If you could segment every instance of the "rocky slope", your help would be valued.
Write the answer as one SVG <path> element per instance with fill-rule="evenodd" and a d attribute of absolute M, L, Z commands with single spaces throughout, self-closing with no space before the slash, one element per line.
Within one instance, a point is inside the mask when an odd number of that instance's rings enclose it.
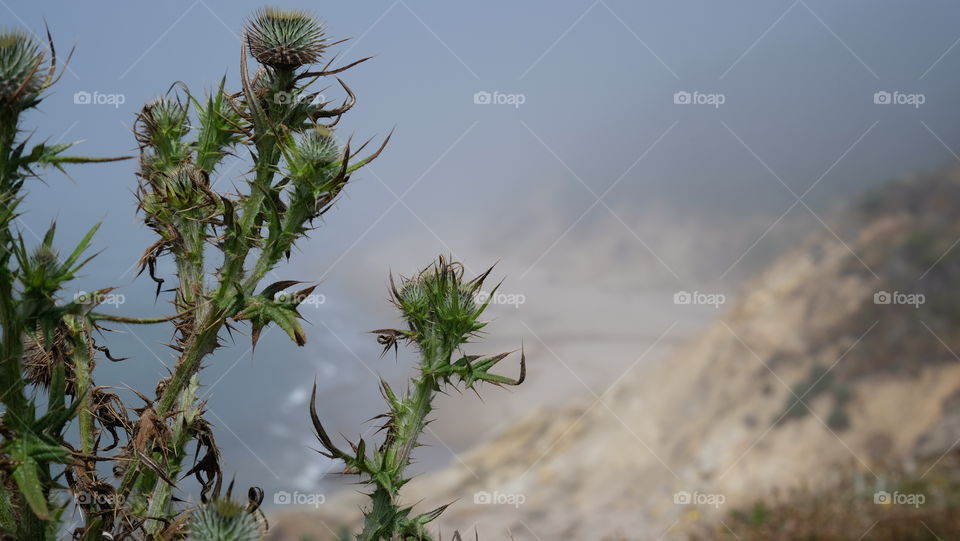
<path fill-rule="evenodd" d="M 447 537 L 453 529 L 480 531 L 481 539 L 638 539 L 681 538 L 692 524 L 721 517 L 726 510 L 792 487 L 814 486 L 830 478 L 838 467 L 860 469 L 870 485 L 882 486 L 884 469 L 933 460 L 954 448 L 960 436 L 960 333 L 960 292 L 953 286 L 960 277 L 960 220 L 960 170 L 952 169 L 899 181 L 869 194 L 822 231 L 787 253 L 745 286 L 736 303 L 724 312 L 696 339 L 655 365 L 635 367 L 598 397 L 579 404 L 533 412 L 444 469 L 415 479 L 406 489 L 406 497 L 424 510 L 458 499 L 437 522 Z M 272 517 L 273 538 L 332 539 L 332 531 L 356 518 L 364 496 L 350 492 L 328 499 L 317 512 L 289 512 Z"/>

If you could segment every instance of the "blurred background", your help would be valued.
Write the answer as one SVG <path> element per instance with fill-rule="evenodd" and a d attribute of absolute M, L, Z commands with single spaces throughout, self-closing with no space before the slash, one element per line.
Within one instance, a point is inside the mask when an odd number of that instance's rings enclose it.
<path fill-rule="evenodd" d="M 366 420 L 380 413 L 379 376 L 401 388 L 411 368 L 409 351 L 383 356 L 371 330 L 398 324 L 387 298 L 389 273 L 411 275 L 440 254 L 451 254 L 477 275 L 496 262 L 493 277 L 506 279 L 490 312 L 493 321 L 475 351 L 491 353 L 525 347 L 529 377 L 523 387 L 443 396 L 417 456 L 419 473 L 467 468 L 477 488 L 450 492 L 467 506 L 460 528 L 482 523 L 491 506 L 470 509 L 472 490 L 497 490 L 470 450 L 515 431 L 533 439 L 522 477 L 557 455 L 592 416 L 602 413 L 618 437 L 595 435 L 594 446 L 616 448 L 623 456 L 621 476 L 649 467 L 666 470 L 666 483 L 648 475 L 644 495 L 630 501 L 645 512 L 643 528 L 614 513 L 595 537 L 559 527 L 568 511 L 536 514 L 538 490 L 587 514 L 589 490 L 575 486 L 579 467 L 565 462 L 520 488 L 531 507 L 500 506 L 491 524 L 511 526 L 516 539 L 600 538 L 607 535 L 654 539 L 687 515 L 669 496 L 713 482 L 757 445 L 796 382 L 806 379 L 809 365 L 777 367 L 776 360 L 796 349 L 811 321 L 845 330 L 823 335 L 826 369 L 851 344 L 893 337 L 860 313 L 841 323 L 829 318 L 893 286 L 932 298 L 951 288 L 930 269 L 947 268 L 955 244 L 953 170 L 960 144 L 960 7 L 955 2 L 849 1 L 637 2 L 610 0 L 453 3 L 428 0 L 369 1 L 364 3 L 287 1 L 282 7 L 308 9 L 326 20 L 332 38 L 351 38 L 336 49 L 339 64 L 374 56 L 344 76 L 360 101 L 338 126 L 340 138 L 394 137 L 381 158 L 355 176 L 345 195 L 274 278 L 318 282 L 316 303 L 304 307 L 309 343 L 300 349 L 272 328 L 253 352 L 245 335 L 217 353 L 204 371 L 204 394 L 228 472 L 242 486 L 263 486 L 272 512 L 277 492 L 319 493 L 332 502 L 338 489 L 356 490 L 337 465 L 317 454 L 307 414 L 309 387 L 318 382 L 318 408 L 332 433 L 369 437 L 376 428 Z M 180 81 L 202 94 L 226 76 L 228 88 L 239 88 L 240 30 L 259 2 L 201 0 L 152 3 L 0 0 L 4 26 L 23 27 L 42 35 L 47 24 L 61 56 L 77 47 L 64 77 L 28 122 L 36 140 L 83 141 L 78 150 L 97 157 L 137 153 L 131 127 L 139 107 Z M 77 293 L 116 285 L 119 301 L 106 309 L 134 317 L 171 312 L 168 296 L 155 299 L 153 281 L 137 274 L 136 261 L 153 237 L 135 211 L 135 162 L 129 161 L 52 174 L 31 186 L 21 225 L 41 235 L 53 217 L 70 245 L 97 220 L 104 224 L 94 243 L 101 252 L 77 284 Z M 101 362 L 98 383 L 149 389 L 172 363 L 169 327 L 120 327 L 105 338 L 122 363 Z M 909 252 L 896 261 L 873 248 L 899 231 L 857 202 L 877 193 L 882 216 L 944 217 L 930 222 L 927 252 Z M 735 418 L 743 438 L 697 434 L 681 446 L 671 428 L 695 418 L 719 427 L 738 398 L 755 393 L 777 404 L 748 422 Z M 954 361 L 949 320 L 898 311 L 918 346 L 895 353 L 910 362 L 915 352 Z M 616 408 L 649 387 L 667 386 L 651 374 L 688 374 L 674 395 L 699 395 L 703 402 L 682 412 L 670 400 L 651 398 L 634 418 Z M 859 470 L 876 470 L 856 442 L 869 442 L 879 428 L 848 440 L 829 428 L 829 443 Z M 702 341 L 726 327 L 735 338 L 729 373 L 708 368 L 724 352 Z M 218 190 L 240 186 L 249 163 L 239 159 L 216 179 Z M 921 385 L 897 397 L 940 412 L 936 393 Z M 733 384 L 734 373 L 768 366 L 774 382 Z M 749 474 L 716 490 L 757 496 Z M 900 191 L 883 191 L 888 181 L 915 177 L 939 184 L 936 191 L 917 179 Z M 537 414 L 565 425 L 535 431 Z M 803 294 L 803 308 L 785 309 L 785 296 Z M 577 457 L 595 467 L 606 461 L 586 450 Z M 730 402 L 706 400 L 716 388 Z M 785 486 L 809 477 L 799 468 Z M 877 341 L 872 359 L 891 350 Z M 644 504 L 656 493 L 664 510 Z M 681 364 L 695 354 L 706 364 Z M 325 96 L 342 97 L 335 83 Z M 582 413 L 559 415 L 582 403 Z"/>

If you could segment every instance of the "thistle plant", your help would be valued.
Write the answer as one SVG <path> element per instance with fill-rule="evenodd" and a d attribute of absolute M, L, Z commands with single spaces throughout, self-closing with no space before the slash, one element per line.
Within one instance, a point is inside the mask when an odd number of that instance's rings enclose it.
<path fill-rule="evenodd" d="M 97 326 L 92 311 L 97 302 L 87 298 L 65 303 L 57 301 L 59 294 L 87 261 L 83 256 L 97 227 L 92 228 L 76 247 L 64 256 L 54 246 L 55 229 L 52 225 L 36 247 L 30 249 L 18 223 L 19 205 L 25 196 L 25 184 L 50 166 L 62 169 L 66 164 L 110 161 L 123 158 L 90 158 L 66 154 L 73 144 L 30 144 L 30 136 L 23 133 L 22 116 L 42 103 L 43 94 L 61 75 L 52 39 L 46 45 L 19 30 L 0 30 L 0 330 L 0 401 L 4 407 L 0 422 L 0 527 L 4 537 L 23 539 L 52 539 L 57 533 L 57 520 L 63 510 L 52 498 L 61 478 L 85 449 L 76 449 L 62 441 L 67 424 L 76 417 L 90 431 L 88 409 L 92 386 L 90 375 L 94 362 L 93 353 L 104 349 L 93 342 L 91 331 Z"/>
<path fill-rule="evenodd" d="M 70 533 L 74 539 L 183 539 L 239 541 L 262 538 L 267 525 L 260 508 L 264 491 L 250 487 L 245 504 L 232 501 L 232 481 L 224 494 L 221 455 L 201 396 L 202 368 L 226 334 L 247 326 L 254 348 L 267 325 L 278 326 L 300 347 L 307 341 L 298 307 L 314 289 L 294 279 L 263 283 L 338 199 L 355 171 L 380 155 L 390 137 L 364 158 L 358 157 L 370 140 L 356 148 L 336 136 L 335 127 L 357 101 L 353 91 L 337 76 L 345 97 L 341 103 L 325 102 L 312 86 L 363 62 L 366 58 L 339 67 L 315 66 L 337 42 L 328 41 L 323 25 L 308 13 L 267 8 L 255 13 L 246 25 L 241 46 L 239 91 L 228 91 L 226 78 L 204 96 L 195 95 L 181 82 L 139 110 L 133 134 L 140 147 L 137 165 L 137 208 L 156 237 L 139 258 L 139 268 L 156 283 L 156 296 L 169 296 L 173 315 L 146 318 L 103 314 L 96 309 L 113 288 L 107 287 L 66 301 L 65 289 L 92 256 L 85 255 L 98 228 L 94 226 L 72 250 L 58 251 L 55 225 L 33 244 L 22 236 L 17 220 L 26 182 L 48 167 L 126 159 L 81 157 L 66 153 L 72 144 L 29 144 L 21 125 L 23 113 L 36 108 L 61 72 L 51 38 L 46 45 L 19 31 L 0 31 L 0 404 L 0 538 L 56 540 L 65 533 L 64 513 L 71 510 L 82 522 Z M 375 330 L 385 353 L 402 342 L 416 345 L 421 357 L 418 374 L 401 397 L 384 381 L 381 385 L 387 404 L 384 441 L 369 453 L 362 438 L 348 454 L 336 447 L 321 425 L 312 400 L 310 413 L 325 453 L 340 460 L 374 487 L 361 540 L 430 539 L 424 528 L 445 508 L 417 515 L 401 503 L 400 490 L 408 480 L 404 472 L 428 419 L 436 393 L 458 385 L 472 389 L 478 382 L 518 386 L 525 377 L 523 354 L 517 381 L 489 372 L 507 353 L 488 357 L 462 354 L 459 349 L 485 327 L 480 318 L 487 305 L 475 299 L 489 271 L 467 282 L 462 265 L 442 258 L 431 267 L 391 288 L 408 328 Z M 118 391 L 94 383 L 98 360 L 122 361 L 96 340 L 117 323 L 128 325 L 171 324 L 172 369 L 148 391 L 133 390 L 137 403 L 129 406 Z M 240 190 L 230 193 L 217 189 L 225 161 L 232 159 L 250 162 Z M 179 494 L 178 482 L 192 476 L 202 487 L 197 499 Z M 175 269 L 171 277 L 160 272 L 160 260 L 171 259 Z"/>
<path fill-rule="evenodd" d="M 477 383 L 485 382 L 497 385 L 520 385 L 525 379 L 525 358 L 521 350 L 519 378 L 513 379 L 489 372 L 511 352 L 488 356 L 463 354 L 460 349 L 486 326 L 481 317 L 493 295 L 480 303 L 476 297 L 493 268 L 470 280 L 464 279 L 464 265 L 441 258 L 411 278 L 401 278 L 399 287 L 391 276 L 391 296 L 407 327 L 400 329 L 381 329 L 374 331 L 386 353 L 404 343 L 415 347 L 419 355 L 418 372 L 410 381 L 405 393 L 399 395 L 382 379 L 380 388 L 388 409 L 381 417 L 385 434 L 382 443 L 368 451 L 366 442 L 362 438 L 351 444 L 349 453 L 336 445 L 322 425 L 316 410 L 316 385 L 311 398 L 310 416 L 324 455 L 345 462 L 345 473 L 359 474 L 372 488 L 371 503 L 366 510 L 363 529 L 356 539 L 360 541 L 418 541 L 431 539 L 425 527 L 444 511 L 447 505 L 412 516 L 412 508 L 401 503 L 400 490 L 410 480 L 404 472 L 428 422 L 436 393 L 459 387 L 476 391 Z"/>
<path fill-rule="evenodd" d="M 157 260 L 172 256 L 177 270 L 174 290 L 176 363 L 169 378 L 158 383 L 155 399 L 146 398 L 130 442 L 123 450 L 122 479 L 117 490 L 133 515 L 150 517 L 144 527 L 149 535 L 159 535 L 178 514 L 170 505 L 174 481 L 185 467 L 187 443 L 195 440 L 198 450 L 186 475 L 194 475 L 204 488 L 200 497 L 218 496 L 222 478 L 217 447 L 197 397 L 198 375 L 204 359 L 220 346 L 221 331 L 233 329 L 232 321 L 250 321 L 254 347 L 264 326 L 275 323 L 301 347 L 306 341 L 297 307 L 313 290 L 310 286 L 288 295 L 284 291 L 300 282 L 286 279 L 261 287 L 262 279 L 292 252 L 296 244 L 331 207 L 355 171 L 378 156 L 389 138 L 370 156 L 357 160 L 350 143 L 338 144 L 333 128 L 356 101 L 352 90 L 338 78 L 347 98 L 339 105 L 322 102 L 310 88 L 314 81 L 343 71 L 361 61 L 336 69 L 311 70 L 311 64 L 320 60 L 328 45 L 321 23 L 305 12 L 265 9 L 256 13 L 245 28 L 241 59 L 241 92 L 227 93 L 224 82 L 202 101 L 183 88 L 146 105 L 139 115 L 136 134 L 141 147 L 139 205 L 146 223 L 159 237 L 141 256 L 141 271 L 148 270 L 159 291 L 165 279 L 156 275 Z M 225 158 L 247 150 L 252 162 L 245 192 L 234 194 L 217 193 L 211 179 Z M 219 252 L 220 267 L 210 270 L 207 261 L 211 248 Z M 255 73 L 249 73 L 247 52 L 261 65 Z"/>
<path fill-rule="evenodd" d="M 140 269 L 157 283 L 157 295 L 172 294 L 173 316 L 145 318 L 105 315 L 95 311 L 110 287 L 64 302 L 61 292 L 87 260 L 83 256 L 97 228 L 93 227 L 76 248 L 61 257 L 54 244 L 54 227 L 31 249 L 15 224 L 25 182 L 45 166 L 112 160 L 66 155 L 69 145 L 28 144 L 20 126 L 22 113 L 36 107 L 59 73 L 52 41 L 47 46 L 18 31 L 0 31 L 0 376 L 0 436 L 0 538 L 53 539 L 62 534 L 60 516 L 72 505 L 84 523 L 72 533 L 78 539 L 160 538 L 235 539 L 259 538 L 263 531 L 255 514 L 264 494 L 252 488 L 243 511 L 221 494 L 223 476 L 220 454 L 199 393 L 203 361 L 220 346 L 222 336 L 248 320 L 254 346 L 265 326 L 275 324 L 301 346 L 306 340 L 297 308 L 313 287 L 287 294 L 297 280 L 260 284 L 332 206 L 356 170 L 376 157 L 388 142 L 362 160 L 349 141 L 338 141 L 333 128 L 357 100 L 348 85 L 337 78 L 347 97 L 339 105 L 325 102 L 311 89 L 317 81 L 350 69 L 366 58 L 338 68 L 315 67 L 330 46 L 321 23 L 305 12 L 265 9 L 256 13 L 244 29 L 239 92 L 228 92 L 225 78 L 206 96 L 193 95 L 182 83 L 141 108 L 134 133 L 139 146 L 137 206 L 156 239 L 140 257 Z M 112 324 L 172 324 L 174 363 L 169 375 L 148 392 L 134 391 L 140 405 L 127 406 L 119 394 L 93 383 L 97 358 L 120 361 L 93 338 Z M 250 160 L 245 190 L 230 194 L 217 190 L 216 173 L 229 157 Z M 201 484 L 200 507 L 178 504 L 173 496 L 178 480 L 191 475 Z M 171 258 L 177 271 L 173 277 L 158 274 L 160 259 Z M 250 54 L 259 65 L 254 73 L 247 67 Z M 75 425 L 75 442 L 66 434 Z"/>

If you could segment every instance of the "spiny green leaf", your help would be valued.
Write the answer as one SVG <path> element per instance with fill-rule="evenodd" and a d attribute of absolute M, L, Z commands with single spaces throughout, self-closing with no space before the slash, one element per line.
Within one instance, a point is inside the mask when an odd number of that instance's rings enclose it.
<path fill-rule="evenodd" d="M 91 259 L 89 257 L 74 268 L 74 264 L 89 246 L 95 233 L 96 233 L 102 224 L 102 222 L 98 222 L 87 232 L 69 256 L 64 261 L 62 265 L 64 269 L 67 269 L 72 273 L 76 272 Z"/>
<path fill-rule="evenodd" d="M 50 518 L 50 512 L 46 497 L 44 493 L 44 485 L 40 479 L 40 471 L 38 463 L 31 457 L 27 456 L 19 459 L 19 464 L 13 469 L 12 476 L 21 494 L 35 515 L 42 520 L 46 520 Z"/>

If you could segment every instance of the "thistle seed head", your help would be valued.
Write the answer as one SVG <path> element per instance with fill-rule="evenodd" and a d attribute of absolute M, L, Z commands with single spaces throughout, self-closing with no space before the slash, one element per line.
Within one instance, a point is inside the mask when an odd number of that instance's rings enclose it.
<path fill-rule="evenodd" d="M 0 102 L 6 103 L 30 99 L 43 90 L 47 83 L 47 74 L 44 68 L 45 56 L 43 49 L 36 41 L 24 32 L 17 30 L 5 30 L 0 32 Z"/>
<path fill-rule="evenodd" d="M 247 24 L 245 30 L 245 38 L 250 52 L 255 59 L 262 64 L 277 68 L 292 69 L 318 61 L 326 46 L 326 42 L 323 25 L 307 12 L 298 10 L 282 10 L 274 8 L 266 8 L 258 11 Z"/>

